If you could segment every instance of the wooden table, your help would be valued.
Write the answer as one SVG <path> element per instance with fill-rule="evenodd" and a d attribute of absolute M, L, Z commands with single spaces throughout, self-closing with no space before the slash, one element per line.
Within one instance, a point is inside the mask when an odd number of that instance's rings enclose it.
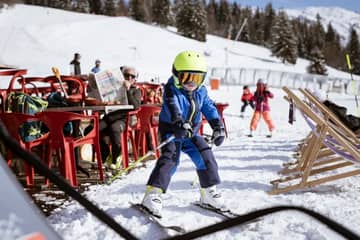
<path fill-rule="evenodd" d="M 101 105 L 81 106 L 76 106 L 58 107 L 54 107 L 48 108 L 44 111 L 69 111 L 69 112 L 94 111 L 99 112 L 106 113 L 118 110 L 130 110 L 134 109 L 133 106 L 134 105 L 115 104 L 113 105 Z"/>

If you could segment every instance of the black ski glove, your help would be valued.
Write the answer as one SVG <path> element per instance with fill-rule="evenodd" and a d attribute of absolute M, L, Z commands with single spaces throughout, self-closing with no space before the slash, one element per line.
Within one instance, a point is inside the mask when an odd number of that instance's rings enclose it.
<path fill-rule="evenodd" d="M 223 142 L 225 138 L 225 131 L 223 127 L 217 127 L 213 129 L 212 140 L 216 146 L 220 146 Z"/>
<path fill-rule="evenodd" d="M 192 137 L 193 131 L 190 123 L 188 122 L 184 122 L 181 120 L 179 120 L 174 123 L 174 133 L 175 137 L 179 139 L 187 137 L 190 138 Z"/>
<path fill-rule="evenodd" d="M 213 130 L 213 133 L 211 139 L 213 143 L 217 146 L 220 146 L 223 142 L 225 138 L 225 130 L 223 125 L 220 119 L 212 119 L 214 120 L 210 120 L 209 123 Z"/>

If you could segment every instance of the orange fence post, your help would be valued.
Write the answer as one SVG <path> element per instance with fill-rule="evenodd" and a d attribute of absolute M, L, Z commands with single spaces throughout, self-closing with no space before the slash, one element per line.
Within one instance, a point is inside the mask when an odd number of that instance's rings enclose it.
<path fill-rule="evenodd" d="M 220 79 L 216 78 L 212 78 L 211 80 L 210 78 L 210 85 L 212 90 L 218 90 L 220 85 Z"/>

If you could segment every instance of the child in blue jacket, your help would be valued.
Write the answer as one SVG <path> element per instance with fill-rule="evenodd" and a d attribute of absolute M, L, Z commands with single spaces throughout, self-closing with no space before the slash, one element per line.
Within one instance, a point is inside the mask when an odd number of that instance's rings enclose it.
<path fill-rule="evenodd" d="M 159 131 L 161 142 L 173 135 L 177 138 L 164 146 L 161 151 L 161 155 L 156 164 L 147 183 L 147 189 L 142 203 L 145 208 L 155 216 L 161 217 L 162 201 L 161 194 L 166 192 L 172 176 L 175 172 L 179 162 L 180 153 L 183 152 L 187 154 L 195 164 L 201 188 L 200 193 L 200 200 L 201 204 L 218 209 L 225 209 L 224 201 L 220 193 L 217 192 L 216 185 L 220 183 L 217 164 L 210 146 L 198 132 L 201 124 L 202 114 L 205 116 L 213 130 L 212 140 L 216 146 L 222 145 L 225 137 L 224 127 L 221 121 L 214 103 L 209 97 L 206 88 L 203 84 L 207 70 L 204 57 L 199 53 L 192 51 L 185 51 L 178 54 L 175 59 L 173 65 L 173 75 L 168 81 L 164 88 L 163 102 L 161 112 L 159 118 Z"/>

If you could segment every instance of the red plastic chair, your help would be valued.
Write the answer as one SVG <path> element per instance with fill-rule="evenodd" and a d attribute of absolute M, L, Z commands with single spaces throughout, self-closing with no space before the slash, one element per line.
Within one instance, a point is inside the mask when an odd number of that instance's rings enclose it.
<path fill-rule="evenodd" d="M 140 120 L 139 120 L 137 115 L 140 110 L 140 107 L 139 109 L 131 111 L 127 113 L 126 124 L 126 128 L 121 133 L 121 140 L 122 162 L 123 168 L 125 168 L 129 166 L 129 157 L 128 140 L 130 140 L 131 145 L 134 158 L 135 162 L 138 158 L 138 148 L 136 144 L 135 134 L 135 130 L 136 131 L 140 129 Z M 137 119 L 137 123 L 131 126 L 131 118 L 135 116 Z"/>
<path fill-rule="evenodd" d="M 137 133 L 137 144 L 140 154 L 140 149 L 141 151 L 141 156 L 145 155 L 149 148 L 148 149 L 149 144 L 152 144 L 153 149 L 155 149 L 158 145 L 158 124 L 159 120 L 158 119 L 161 109 L 161 107 L 156 105 L 146 105 L 146 104 L 141 106 L 139 113 L 138 111 L 138 115 L 140 122 L 140 128 Z M 156 150 L 155 154 L 157 158 L 161 155 L 160 154 L 159 150 Z M 151 142 L 147 142 L 147 136 L 149 133 L 151 140 Z"/>
<path fill-rule="evenodd" d="M 63 76 L 60 76 L 62 82 L 68 96 L 67 99 L 68 102 L 77 103 L 82 103 L 85 101 L 86 97 L 86 89 L 87 85 L 82 78 L 74 76 L 67 76 L 61 75 Z M 50 83 L 52 88 L 55 91 L 60 91 L 62 90 L 59 82 L 56 76 L 49 76 L 44 79 L 44 80 Z"/>
<path fill-rule="evenodd" d="M 137 86 L 141 89 L 142 93 L 142 103 L 145 104 L 156 104 L 161 103 L 161 100 L 163 99 L 159 99 L 159 95 L 161 95 L 162 89 L 162 85 L 154 83 L 141 82 L 137 82 L 136 85 Z M 149 91 L 153 91 L 155 95 L 155 96 L 151 98 L 152 97 L 148 96 Z"/>
<path fill-rule="evenodd" d="M 7 69 L 5 70 L 0 70 L 0 76 L 11 76 L 11 80 L 10 78 L 8 89 L 2 89 L 1 92 L 1 112 L 5 112 L 6 110 L 6 104 L 5 104 L 7 96 L 10 92 L 14 91 L 14 85 L 17 79 L 18 80 L 24 78 L 23 75 L 27 74 L 27 70 L 25 69 Z M 21 89 L 17 89 L 18 91 Z"/>
<path fill-rule="evenodd" d="M 217 109 L 222 122 L 223 122 L 225 132 L 225 136 L 228 137 L 228 134 L 225 120 L 223 112 L 229 105 L 228 103 L 217 103 L 215 104 Z M 202 116 L 202 122 L 199 131 L 199 132 L 202 136 L 204 134 L 203 130 L 204 126 L 207 122 L 207 121 L 203 115 Z"/>
<path fill-rule="evenodd" d="M 68 179 L 72 186 L 77 186 L 78 183 L 76 175 L 77 169 L 76 170 L 75 148 L 85 144 L 92 144 L 96 153 L 98 169 L 101 182 L 104 180 L 101 157 L 99 139 L 99 120 L 98 113 L 94 113 L 94 115 L 88 116 L 70 112 L 44 111 L 35 115 L 49 128 L 49 141 L 50 149 L 48 153 L 50 158 L 54 150 L 56 151 L 59 163 L 60 171 L 65 178 Z M 63 130 L 66 123 L 75 121 L 91 121 L 93 128 L 84 136 L 74 137 L 65 135 Z"/>
<path fill-rule="evenodd" d="M 0 119 L 5 125 L 9 133 L 14 139 L 18 141 L 21 147 L 31 152 L 33 148 L 42 145 L 46 146 L 49 134 L 47 133 L 34 140 L 29 142 L 25 142 L 21 137 L 19 133 L 19 130 L 22 125 L 27 122 L 38 121 L 40 120 L 37 117 L 21 113 L 10 113 L 4 112 L 0 114 Z M 34 167 L 30 166 L 24 161 L 24 170 L 26 178 L 26 186 L 34 186 Z M 9 166 L 11 165 L 13 154 L 8 148 L 7 153 L 6 159 Z M 45 154 L 42 155 L 44 160 Z"/>

